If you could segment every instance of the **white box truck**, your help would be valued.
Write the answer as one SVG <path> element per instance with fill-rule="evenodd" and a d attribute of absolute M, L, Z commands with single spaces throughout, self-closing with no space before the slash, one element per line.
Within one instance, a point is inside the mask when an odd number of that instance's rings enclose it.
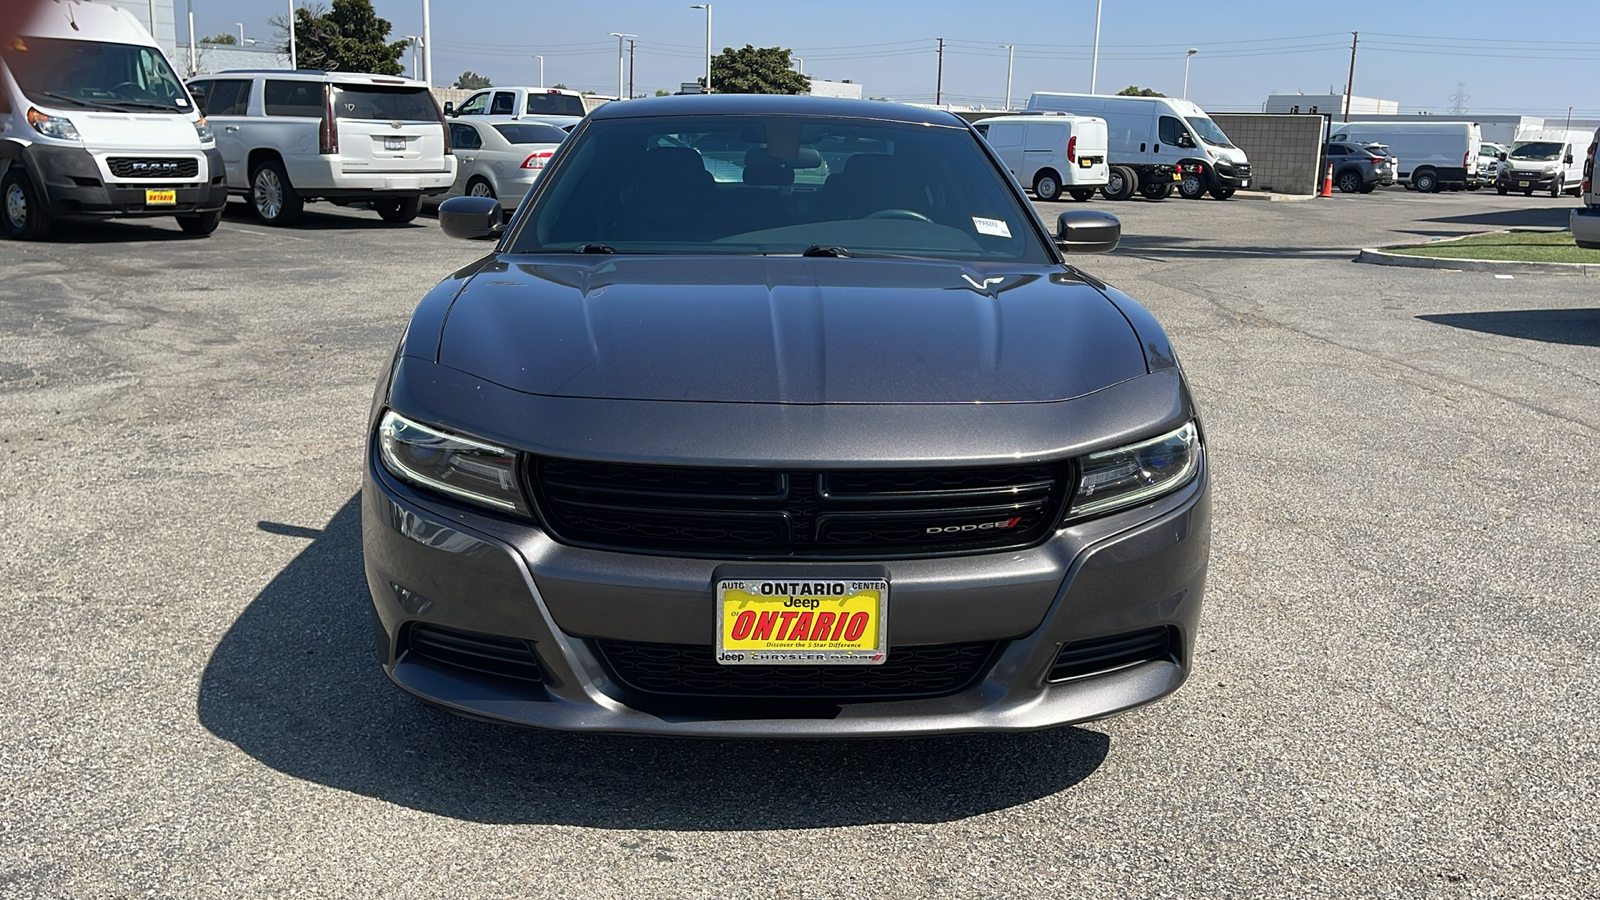
<path fill-rule="evenodd" d="M 1055 201 L 1064 191 L 1078 201 L 1087 201 L 1108 183 L 1108 131 L 1105 119 L 1061 114 L 1035 116 L 999 116 L 976 121 L 973 126 L 988 142 L 1019 183 L 1032 190 L 1040 200 Z"/>
<path fill-rule="evenodd" d="M 1056 111 L 1105 119 L 1108 127 L 1109 160 L 1108 183 L 1103 192 L 1108 199 L 1125 200 L 1138 193 L 1150 199 L 1164 199 L 1175 189 L 1186 199 L 1199 199 L 1208 193 L 1214 198 L 1223 201 L 1252 182 L 1248 158 L 1200 107 L 1186 100 L 1156 97 L 1036 92 L 1031 95 L 1026 108 L 1031 112 Z"/>
<path fill-rule="evenodd" d="M 1480 125 L 1467 122 L 1391 122 L 1385 123 L 1354 122 L 1331 125 L 1330 141 L 1385 145 L 1398 162 L 1398 181 L 1406 187 L 1424 193 L 1467 189 L 1476 183 L 1483 141 Z"/>

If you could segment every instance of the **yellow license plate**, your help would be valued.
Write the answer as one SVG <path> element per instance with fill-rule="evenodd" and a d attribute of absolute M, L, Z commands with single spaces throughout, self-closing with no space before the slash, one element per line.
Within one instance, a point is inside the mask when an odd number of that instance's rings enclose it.
<path fill-rule="evenodd" d="M 1080 167 L 1085 168 L 1091 168 L 1094 164 L 1094 160 L 1087 158 L 1082 158 L 1079 162 Z"/>
<path fill-rule="evenodd" d="M 177 202 L 176 190 L 146 189 L 146 206 L 163 205 L 175 205 Z"/>
<path fill-rule="evenodd" d="M 1172 176 L 1172 181 L 1177 182 L 1182 180 L 1182 174 L 1175 172 Z"/>
<path fill-rule="evenodd" d="M 718 630 L 715 661 L 724 665 L 877 665 L 886 661 L 888 585 L 886 580 L 796 580 L 730 580 L 717 583 Z"/>

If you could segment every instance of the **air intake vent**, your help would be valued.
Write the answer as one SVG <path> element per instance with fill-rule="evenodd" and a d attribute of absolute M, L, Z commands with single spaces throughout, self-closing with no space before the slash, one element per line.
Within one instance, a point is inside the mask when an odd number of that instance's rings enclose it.
<path fill-rule="evenodd" d="M 543 681 L 541 670 L 527 643 L 521 640 L 452 630 L 428 625 L 412 625 L 409 630 L 406 642 L 406 657 L 497 676 L 537 682 Z"/>
<path fill-rule="evenodd" d="M 1176 630 L 1170 627 L 1161 627 L 1127 634 L 1068 644 L 1061 649 L 1048 677 L 1049 682 L 1066 681 L 1107 672 L 1154 660 L 1174 660 L 1178 644 Z"/>
<path fill-rule="evenodd" d="M 548 531 L 559 540 L 576 545 L 646 553 L 754 558 L 890 558 L 988 551 L 1026 546 L 1044 539 L 1059 520 L 1071 482 L 1069 463 L 1020 466 L 829 471 L 707 468 L 627 465 L 540 458 L 529 464 L 529 481 Z"/>

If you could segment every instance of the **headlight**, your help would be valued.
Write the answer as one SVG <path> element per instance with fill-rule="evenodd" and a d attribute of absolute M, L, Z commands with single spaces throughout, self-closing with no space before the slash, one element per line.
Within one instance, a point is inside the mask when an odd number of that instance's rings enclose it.
<path fill-rule="evenodd" d="M 518 487 L 515 452 L 467 438 L 446 433 L 412 421 L 392 411 L 387 411 L 379 425 L 378 436 L 380 455 L 386 469 L 400 479 L 484 506 L 527 514 L 527 509 Z"/>
<path fill-rule="evenodd" d="M 201 117 L 194 122 L 194 126 L 197 133 L 198 138 L 201 143 L 214 142 L 214 134 L 208 123 L 207 118 Z"/>
<path fill-rule="evenodd" d="M 39 133 L 48 137 L 64 140 L 82 141 L 78 131 L 70 120 L 64 117 L 50 116 L 31 107 L 26 114 L 27 120 Z"/>
<path fill-rule="evenodd" d="M 1134 505 L 1177 489 L 1190 481 L 1198 470 L 1202 451 L 1198 429 L 1191 421 L 1179 429 L 1163 436 L 1085 457 L 1080 462 L 1080 478 L 1068 516 L 1077 517 Z"/>

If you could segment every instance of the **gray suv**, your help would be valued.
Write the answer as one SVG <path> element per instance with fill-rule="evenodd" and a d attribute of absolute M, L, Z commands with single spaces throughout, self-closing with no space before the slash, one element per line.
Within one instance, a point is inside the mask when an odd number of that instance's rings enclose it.
<path fill-rule="evenodd" d="M 1379 186 L 1389 186 L 1395 182 L 1396 174 L 1395 160 L 1386 153 L 1382 145 L 1366 145 L 1343 142 L 1332 142 L 1325 145 L 1328 162 L 1334 167 L 1333 182 L 1342 193 L 1369 193 Z"/>
<path fill-rule="evenodd" d="M 1121 232 L 1115 216 L 1088 210 L 1063 212 L 1053 236 L 983 138 L 953 114 L 880 102 L 735 94 L 638 100 L 601 106 L 562 145 L 508 226 L 494 197 L 447 199 L 438 217 L 447 234 L 496 241 L 491 251 L 437 285 L 418 306 L 374 397 L 362 504 L 364 559 L 383 668 L 400 688 L 463 715 L 555 729 L 711 736 L 881 736 L 1034 729 L 1101 717 L 1167 696 L 1190 674 L 1206 579 L 1211 518 L 1205 433 L 1173 347 L 1153 316 L 1129 297 L 1068 263 L 1062 254 L 1112 250 Z"/>

